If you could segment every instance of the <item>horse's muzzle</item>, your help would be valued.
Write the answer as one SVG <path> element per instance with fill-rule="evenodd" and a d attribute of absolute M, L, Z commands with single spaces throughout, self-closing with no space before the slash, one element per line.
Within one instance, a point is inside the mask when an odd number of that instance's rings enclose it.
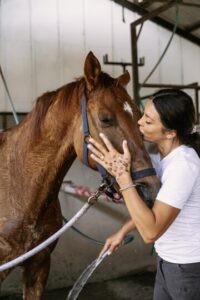
<path fill-rule="evenodd" d="M 158 191 L 160 187 L 160 184 L 158 180 L 158 183 L 154 185 L 150 185 L 146 183 L 144 183 L 138 184 L 136 188 L 138 193 L 142 199 L 147 205 L 148 207 L 152 208 L 153 205 L 157 195 Z"/>

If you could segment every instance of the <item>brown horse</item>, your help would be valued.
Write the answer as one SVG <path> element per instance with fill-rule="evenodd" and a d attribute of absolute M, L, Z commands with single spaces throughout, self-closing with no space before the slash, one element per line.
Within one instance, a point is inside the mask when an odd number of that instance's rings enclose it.
<path fill-rule="evenodd" d="M 127 139 L 133 159 L 132 167 L 134 171 L 151 167 L 151 163 L 148 155 L 145 150 L 138 128 L 137 123 L 140 113 L 137 107 L 131 100 L 124 87 L 129 82 L 129 74 L 125 73 L 115 80 L 105 73 L 101 72 L 101 67 L 95 56 L 90 52 L 85 60 L 84 77 L 62 87 L 55 91 L 46 93 L 37 100 L 35 107 L 19 125 L 0 133 L 0 264 L 7 262 L 31 249 L 46 239 L 62 226 L 60 205 L 58 199 L 58 193 L 64 176 L 77 156 L 82 160 L 82 147 L 83 139 L 81 105 L 81 95 L 84 91 L 87 103 L 88 120 L 91 134 L 94 138 L 99 139 L 99 132 L 104 132 L 115 146 L 121 151 L 122 139 Z M 23 300 L 37 300 L 41 298 L 48 275 L 50 266 L 50 255 L 56 244 L 55 243 L 22 264 L 24 278 L 23 293 Z M 154 198 L 159 183 L 154 175 L 139 179 L 148 187 L 149 194 Z M 11 270 L 0 273 L 0 283 L 1 283 Z M 96 168 L 93 161 L 89 159 L 90 168 Z"/>

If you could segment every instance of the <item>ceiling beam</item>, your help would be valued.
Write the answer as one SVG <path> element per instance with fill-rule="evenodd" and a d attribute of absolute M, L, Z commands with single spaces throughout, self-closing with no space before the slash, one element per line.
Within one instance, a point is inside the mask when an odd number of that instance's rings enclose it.
<path fill-rule="evenodd" d="M 185 29 L 187 32 L 191 32 L 200 28 L 200 21 L 198 21 L 190 25 L 185 27 Z"/>
<path fill-rule="evenodd" d="M 131 1 L 125 0 L 109 0 L 125 8 L 130 10 L 130 11 L 138 13 L 138 14 L 143 16 L 149 13 L 149 11 L 136 4 L 129 2 Z M 191 33 L 179 27 L 178 27 L 175 33 L 182 37 L 199 46 L 200 46 L 200 38 L 191 34 Z M 172 31 L 174 27 L 174 24 L 173 24 L 168 21 L 167 21 L 160 17 L 156 16 L 150 20 L 160 26 L 164 27 L 164 28 L 169 30 Z"/>
<path fill-rule="evenodd" d="M 155 3 L 166 3 L 166 1 L 164 0 L 145 0 L 141 2 L 137 1 L 139 5 L 143 7 L 144 8 L 146 8 Z M 200 9 L 200 4 L 198 3 L 191 2 L 180 0 L 178 0 L 179 4 L 181 5 L 193 7 L 199 7 Z"/>
<path fill-rule="evenodd" d="M 136 26 L 142 23 L 144 23 L 144 21 L 153 19 L 155 17 L 159 14 L 175 5 L 175 4 L 174 0 L 171 0 L 164 4 L 165 5 L 160 6 L 154 10 L 150 11 L 146 11 L 148 12 L 140 18 L 139 18 L 130 25 L 134 24 L 134 26 Z"/>
<path fill-rule="evenodd" d="M 196 7 L 200 8 L 200 4 L 198 3 L 194 3 L 183 1 L 179 4 L 186 6 L 195 7 Z"/>
<path fill-rule="evenodd" d="M 153 0 L 144 0 L 144 1 L 140 3 L 139 3 L 141 7 L 142 5 L 142 8 L 146 8 L 150 6 L 155 3 L 162 3 L 167 2 L 162 0 L 161 2 L 161 0 L 157 1 Z"/>

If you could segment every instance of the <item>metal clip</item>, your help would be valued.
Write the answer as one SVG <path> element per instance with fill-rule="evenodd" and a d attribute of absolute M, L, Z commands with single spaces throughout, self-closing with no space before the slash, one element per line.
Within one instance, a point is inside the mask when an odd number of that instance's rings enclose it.
<path fill-rule="evenodd" d="M 93 204 L 96 202 L 97 202 L 98 199 L 101 194 L 103 194 L 106 189 L 107 185 L 104 183 L 102 183 L 96 192 L 95 192 L 88 198 L 87 202 L 92 205 Z"/>

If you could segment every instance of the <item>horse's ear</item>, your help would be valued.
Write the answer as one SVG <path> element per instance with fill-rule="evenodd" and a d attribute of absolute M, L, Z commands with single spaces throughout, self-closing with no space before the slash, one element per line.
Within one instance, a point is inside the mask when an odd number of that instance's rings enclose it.
<path fill-rule="evenodd" d="M 117 85 L 120 84 L 123 86 L 126 86 L 130 80 L 130 75 L 128 71 L 126 69 L 125 73 L 120 76 L 116 79 L 117 83 Z"/>
<path fill-rule="evenodd" d="M 88 90 L 91 91 L 94 89 L 98 82 L 99 76 L 101 71 L 101 67 L 99 62 L 98 60 L 91 51 L 90 51 L 86 58 L 84 66 L 84 75 L 86 82 Z"/>

